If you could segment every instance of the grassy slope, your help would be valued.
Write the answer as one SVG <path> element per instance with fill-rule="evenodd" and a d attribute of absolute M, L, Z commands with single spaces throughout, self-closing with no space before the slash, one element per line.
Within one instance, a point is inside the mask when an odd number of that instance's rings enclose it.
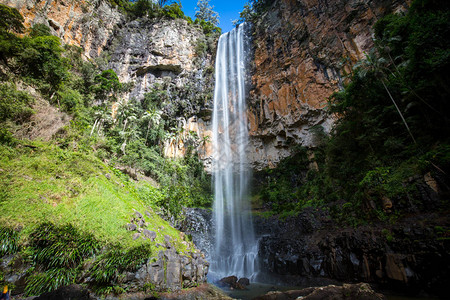
<path fill-rule="evenodd" d="M 171 236 L 177 248 L 182 251 L 187 249 L 181 242 L 179 232 L 173 228 L 148 208 L 151 203 L 144 203 L 136 191 L 137 185 L 104 164 L 94 156 L 70 150 L 64 150 L 53 144 L 38 142 L 27 142 L 14 147 L 0 146 L 0 226 L 15 227 L 23 227 L 21 235 L 24 240 L 34 228 L 44 221 L 51 221 L 57 224 L 71 223 L 84 231 L 93 233 L 101 241 L 109 243 L 118 243 L 127 248 L 149 241 L 141 239 L 133 241 L 131 232 L 127 231 L 125 227 L 136 209 L 143 214 L 146 210 L 151 211 L 152 219 L 144 215 L 149 230 L 157 231 L 157 238 L 155 243 L 163 243 L 165 234 Z M 147 185 L 148 191 L 157 189 Z M 35 147 L 31 148 L 23 145 Z"/>

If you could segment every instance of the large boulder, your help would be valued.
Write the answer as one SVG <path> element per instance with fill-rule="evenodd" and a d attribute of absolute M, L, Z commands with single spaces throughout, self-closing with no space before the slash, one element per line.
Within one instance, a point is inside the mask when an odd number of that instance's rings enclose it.
<path fill-rule="evenodd" d="M 135 280 L 137 280 L 139 287 L 150 282 L 159 291 L 169 290 L 174 291 L 180 290 L 183 288 L 192 287 L 207 282 L 206 274 L 208 273 L 209 263 L 202 258 L 198 253 L 193 253 L 189 256 L 179 254 L 173 249 L 167 249 L 167 250 L 159 252 L 156 259 L 150 260 L 139 269 L 136 273 Z"/>
<path fill-rule="evenodd" d="M 219 284 L 225 286 L 229 287 L 232 289 L 244 290 L 245 289 L 245 285 L 241 283 L 241 280 L 238 281 L 238 278 L 235 276 L 227 276 L 229 277 L 225 277 L 219 280 Z"/>

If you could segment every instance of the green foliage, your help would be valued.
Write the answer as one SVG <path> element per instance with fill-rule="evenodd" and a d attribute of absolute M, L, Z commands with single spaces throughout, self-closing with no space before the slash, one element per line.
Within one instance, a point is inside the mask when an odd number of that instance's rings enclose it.
<path fill-rule="evenodd" d="M 34 112 L 33 113 L 31 106 L 35 100 L 27 93 L 22 91 L 17 91 L 15 84 L 0 83 L 0 122 L 4 122 L 10 120 L 16 122 L 21 123 L 28 120 Z"/>
<path fill-rule="evenodd" d="M 385 238 L 386 238 L 387 242 L 391 243 L 391 242 L 395 241 L 395 239 L 392 232 L 387 229 L 383 229 L 381 232 Z"/>
<path fill-rule="evenodd" d="M 57 289 L 58 287 L 70 284 L 74 282 L 81 265 L 84 260 L 99 251 L 100 245 L 98 241 L 90 234 L 82 233 L 71 224 L 59 226 L 49 223 L 41 223 L 30 235 L 30 239 L 29 250 L 31 254 L 31 261 L 40 272 L 33 273 L 27 280 L 27 285 L 24 292 L 28 295 L 37 295 Z"/>
<path fill-rule="evenodd" d="M 27 280 L 27 284 L 25 288 L 25 294 L 29 296 L 36 295 L 40 295 L 46 292 L 52 291 L 62 286 L 73 284 L 76 277 L 76 270 L 72 269 L 62 268 L 53 268 L 44 272 L 32 274 Z"/>
<path fill-rule="evenodd" d="M 181 2 L 177 1 L 170 4 L 166 5 L 168 1 L 137 0 L 129 7 L 128 11 L 131 18 L 137 18 L 146 17 L 150 19 L 158 18 L 179 19 L 179 18 L 188 20 L 188 21 L 192 22 L 192 20 L 184 15 L 184 13 L 182 10 Z"/>
<path fill-rule="evenodd" d="M 169 5 L 164 6 L 163 9 L 163 16 L 164 16 L 171 19 L 185 18 L 184 12 L 181 9 L 181 4 L 177 2 L 176 2 Z"/>
<path fill-rule="evenodd" d="M 16 253 L 19 247 L 18 246 L 18 239 L 19 237 L 18 232 L 10 228 L 0 226 L 0 258 L 6 255 Z"/>
<path fill-rule="evenodd" d="M 68 71 L 69 66 L 67 59 L 62 57 L 63 50 L 59 38 L 52 36 L 39 36 L 30 39 L 28 38 L 23 39 L 24 45 L 24 50 L 20 53 L 18 58 L 25 75 L 30 76 L 40 82 L 42 90 L 49 95 L 53 95 L 58 90 L 62 84 L 69 76 Z"/>
<path fill-rule="evenodd" d="M 121 89 L 121 84 L 117 75 L 112 69 L 108 69 L 95 76 L 92 88 L 92 91 L 96 94 L 96 99 L 101 101 L 105 101 L 114 100 L 116 93 Z"/>
<path fill-rule="evenodd" d="M 30 37 L 34 38 L 40 36 L 51 36 L 51 31 L 49 27 L 44 24 L 39 23 L 32 26 L 30 34 Z"/>
<path fill-rule="evenodd" d="M 283 162 L 276 170 L 266 171 L 263 183 L 269 186 L 258 191 L 264 204 L 274 211 L 281 214 L 310 205 L 325 205 L 336 220 L 355 226 L 372 220 L 393 221 L 400 215 L 425 207 L 445 207 L 446 202 L 422 204 L 419 189 L 411 178 L 421 178 L 427 172 L 437 177 L 447 175 L 450 169 L 448 150 L 450 131 L 449 118 L 443 113 L 450 110 L 448 99 L 449 92 L 448 85 L 448 57 L 449 41 L 446 37 L 449 29 L 450 15 L 447 2 L 430 0 L 419 0 L 413 2 L 408 14 L 390 15 L 381 19 L 375 26 L 376 48 L 366 55 L 365 59 L 356 64 L 343 90 L 333 95 L 330 101 L 330 113 L 338 114 L 339 118 L 330 137 L 326 138 L 319 132 L 315 133 L 319 142 L 314 152 L 319 172 L 306 169 L 308 162 L 301 159 L 286 159 L 297 172 L 291 172 Z M 392 212 L 385 211 L 382 200 L 387 197 L 393 202 Z M 297 179 L 292 174 L 299 175 Z"/>
<path fill-rule="evenodd" d="M 11 146 L 13 146 L 14 145 L 16 141 L 14 137 L 10 131 L 6 128 L 0 128 L 0 144 Z M 2 195 L 6 195 L 5 191 L 1 192 L 0 193 L 0 202 L 1 202 L 3 198 Z"/>
<path fill-rule="evenodd" d="M 239 14 L 239 19 L 233 21 L 233 24 L 236 25 L 246 22 L 253 23 L 256 19 L 258 17 L 253 7 L 250 3 L 247 2 L 244 6 L 242 11 Z"/>
<path fill-rule="evenodd" d="M 99 293 L 108 293 L 113 291 L 117 293 L 118 289 L 111 290 L 111 287 L 117 286 L 120 278 L 125 275 L 123 273 L 128 271 L 131 272 L 135 271 L 150 258 L 152 252 L 150 247 L 147 243 L 127 250 L 125 250 L 118 246 L 114 246 L 105 253 L 98 257 L 89 271 L 93 280 L 91 284 L 93 289 Z"/>
<path fill-rule="evenodd" d="M 73 113 L 80 109 L 80 108 L 83 104 L 83 96 L 76 90 L 75 90 L 68 88 L 62 87 L 57 93 L 57 97 L 59 105 L 63 110 L 69 113 Z"/>
<path fill-rule="evenodd" d="M 0 31 L 11 31 L 19 33 L 22 33 L 25 29 L 23 25 L 24 20 L 22 16 L 17 9 L 7 6 L 3 4 L 0 4 Z"/>
<path fill-rule="evenodd" d="M 275 1 L 276 0 L 251 0 L 245 4 L 243 9 L 240 13 L 240 16 L 238 20 L 232 21 L 235 25 L 243 23 L 243 22 L 254 23 L 256 22 L 258 18 L 270 8 Z"/>
<path fill-rule="evenodd" d="M 33 262 L 47 269 L 73 269 L 79 266 L 84 259 L 94 254 L 99 250 L 100 246 L 98 242 L 92 235 L 84 233 L 80 233 L 74 226 L 70 224 L 59 226 L 49 223 L 43 223 L 34 230 L 30 237 L 30 244 L 33 254 Z"/>
<path fill-rule="evenodd" d="M 214 7 L 209 4 L 210 0 L 198 0 L 195 15 L 196 19 L 209 23 L 213 26 L 217 26 L 219 23 L 219 17 L 218 13 L 214 11 Z"/>
<path fill-rule="evenodd" d="M 135 2 L 134 1 L 124 0 L 108 0 L 108 1 L 113 7 L 117 7 L 126 12 L 126 11 L 130 10 L 131 2 Z"/>
<path fill-rule="evenodd" d="M 133 6 L 132 7 L 132 13 L 137 17 L 142 17 L 148 15 L 152 16 L 158 8 L 156 4 L 153 1 L 149 0 L 137 0 Z"/>
<path fill-rule="evenodd" d="M 208 21 L 206 21 L 202 19 L 196 19 L 193 24 L 197 24 L 201 26 L 205 35 L 207 35 L 207 36 L 215 34 L 216 35 L 220 35 L 221 33 L 221 29 L 214 24 Z"/>

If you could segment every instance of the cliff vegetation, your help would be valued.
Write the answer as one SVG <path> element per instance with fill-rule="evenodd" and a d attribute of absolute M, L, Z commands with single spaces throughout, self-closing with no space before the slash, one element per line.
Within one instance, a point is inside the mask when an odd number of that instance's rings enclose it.
<path fill-rule="evenodd" d="M 356 226 L 378 220 L 391 223 L 408 214 L 435 211 L 446 212 L 449 207 L 449 132 L 448 75 L 449 61 L 448 24 L 450 20 L 448 5 L 441 1 L 419 0 L 413 2 L 408 12 L 404 14 L 391 14 L 379 20 L 374 27 L 375 48 L 356 64 L 346 76 L 344 88 L 330 97 L 328 111 L 337 117 L 337 122 L 330 136 L 322 131 L 320 126 L 313 128 L 316 147 L 312 149 L 298 147 L 295 155 L 285 159 L 276 169 L 268 169 L 258 174 L 257 179 L 260 187 L 255 194 L 255 203 L 275 213 L 287 216 L 295 214 L 307 207 L 319 207 L 327 209 L 333 217 L 343 223 Z"/>
<path fill-rule="evenodd" d="M 1 257 L 5 257 L 0 272 L 0 284 L 11 282 L 11 276 L 19 276 L 20 280 L 9 286 L 16 293 L 38 295 L 72 283 L 82 283 L 98 294 L 144 291 L 148 293 L 196 285 L 205 281 L 204 262 L 189 238 L 172 227 L 177 221 L 183 206 L 209 207 L 211 203 L 210 179 L 198 157 L 196 148 L 201 142 L 195 132 L 185 132 L 162 112 L 162 106 L 169 97 L 166 90 L 156 84 L 140 100 L 123 98 L 133 87 L 133 83 L 121 81 L 115 71 L 106 67 L 104 55 L 95 60 L 84 60 L 82 48 L 62 43 L 45 24 L 37 24 L 25 29 L 23 17 L 16 9 L 0 4 L 0 208 Z M 166 5 L 149 1 L 116 1 L 128 18 L 137 18 L 173 20 L 185 17 L 179 4 Z M 183 139 L 187 149 L 184 158 L 170 159 L 165 157 L 163 146 L 166 140 Z M 194 275 L 182 275 L 186 282 L 180 282 L 181 278 L 169 278 L 164 268 L 170 268 L 173 259 L 177 263 L 174 273 L 187 266 Z M 155 282 L 145 278 L 147 264 L 158 262 L 163 276 Z M 204 20 L 198 20 L 205 30 L 215 34 L 217 28 Z M 130 278 L 130 271 L 141 274 Z M 151 5 L 144 9 L 141 5 Z"/>

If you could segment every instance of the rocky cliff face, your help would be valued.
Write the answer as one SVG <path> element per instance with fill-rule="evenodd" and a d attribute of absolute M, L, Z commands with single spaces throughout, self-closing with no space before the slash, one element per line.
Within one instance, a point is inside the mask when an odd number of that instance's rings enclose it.
<path fill-rule="evenodd" d="M 372 47 L 372 25 L 383 15 L 408 9 L 409 0 L 384 1 L 365 0 L 337 1 L 303 0 L 276 0 L 260 18 L 253 28 L 254 56 L 251 80 L 253 84 L 248 101 L 248 116 L 250 135 L 249 160 L 255 170 L 276 166 L 280 160 L 290 155 L 294 145 L 299 144 L 311 148 L 317 144 L 317 133 L 330 131 L 336 118 L 326 113 L 327 98 L 342 86 L 344 74 L 350 72 L 352 64 L 363 57 Z M 141 100 L 144 94 L 157 89 L 166 91 L 163 108 L 164 117 L 172 122 L 172 127 L 182 128 L 180 136 L 165 143 L 164 150 L 167 157 L 179 157 L 185 155 L 187 143 L 192 143 L 188 132 L 195 133 L 198 138 L 195 142 L 205 165 L 209 166 L 212 150 L 208 137 L 212 136 L 210 123 L 214 80 L 214 45 L 207 52 L 199 53 L 199 44 L 214 44 L 214 41 L 204 35 L 201 29 L 182 20 L 154 20 L 140 19 L 129 21 L 118 11 L 103 0 L 86 1 L 38 0 L 1 0 L 5 4 L 16 7 L 24 16 L 27 27 L 40 22 L 46 24 L 65 42 L 82 47 L 87 58 L 108 58 L 104 67 L 114 69 L 122 82 L 132 83 L 132 91 L 124 95 L 125 100 Z"/>
<path fill-rule="evenodd" d="M 271 235 L 263 237 L 260 241 L 260 250 L 261 266 L 276 278 L 290 281 L 295 284 L 301 283 L 304 278 L 313 277 L 327 277 L 346 282 L 357 281 L 376 283 L 385 288 L 416 294 L 422 291 L 443 296 L 446 292 L 446 280 L 450 271 L 448 267 L 450 257 L 447 251 L 449 241 L 442 237 L 436 228 L 439 221 L 437 215 L 432 214 L 409 218 L 395 225 L 365 226 L 356 229 L 346 228 L 332 230 L 336 225 L 329 221 L 324 213 L 311 210 L 303 213 L 296 217 L 281 221 L 275 218 L 266 220 L 256 220 L 257 228 L 261 233 L 268 233 L 269 227 Z"/>
<path fill-rule="evenodd" d="M 167 157 L 181 157 L 186 153 L 186 143 L 194 143 L 206 165 L 209 166 L 212 149 L 208 141 L 211 134 L 210 124 L 214 78 L 213 64 L 217 35 L 205 36 L 201 27 L 180 19 L 171 20 L 142 18 L 129 21 L 125 15 L 104 0 L 82 1 L 44 0 L 0 0 L 1 3 L 17 8 L 24 17 L 27 29 L 38 23 L 46 24 L 64 43 L 82 47 L 85 58 L 90 59 L 98 58 L 99 67 L 106 69 L 111 68 L 117 73 L 121 82 L 130 84 L 131 91 L 122 95 L 122 101 L 141 101 L 145 94 L 156 90 L 163 91 L 164 96 L 160 100 L 163 104 L 163 117 L 170 122 L 170 127 L 178 127 L 181 133 L 175 139 L 167 140 L 163 146 Z M 113 114 L 119 103 L 113 105 Z M 191 138 L 195 132 L 196 139 Z"/>
<path fill-rule="evenodd" d="M 213 74 L 213 57 L 211 53 L 215 52 L 215 46 L 210 46 L 210 51 L 203 51 L 199 50 L 198 44 L 206 44 L 211 37 L 206 37 L 201 28 L 181 19 L 171 20 L 150 20 L 143 18 L 126 23 L 120 28 L 115 31 L 114 38 L 109 41 L 105 55 L 110 57 L 107 67 L 115 70 L 121 81 L 132 85 L 131 91 L 124 96 L 126 101 L 139 101 L 143 99 L 145 94 L 157 91 L 164 91 L 160 96 L 159 100 L 162 104 L 163 117 L 173 126 L 182 129 L 180 136 L 165 143 L 164 150 L 167 157 L 179 157 L 184 155 L 186 150 L 186 144 L 194 132 L 197 136 L 194 142 L 202 156 L 206 161 L 211 155 L 209 143 L 200 145 L 199 141 L 203 140 L 210 136 L 210 124 L 212 100 L 212 92 L 214 83 Z"/>
<path fill-rule="evenodd" d="M 309 147 L 316 144 L 314 132 L 323 131 L 330 132 L 335 117 L 327 115 L 325 109 L 329 96 L 340 88 L 343 80 L 342 75 L 349 72 L 353 63 L 362 58 L 372 48 L 372 26 L 378 18 L 392 12 L 406 10 L 408 6 L 407 0 L 387 1 L 358 0 L 344 1 L 298 0 L 276 0 L 255 26 L 253 87 L 249 101 L 248 115 L 251 134 L 250 159 L 255 169 L 273 167 L 283 158 L 289 156 L 293 145 L 298 144 Z"/>
<path fill-rule="evenodd" d="M 86 58 L 94 58 L 98 57 L 111 37 L 116 27 L 125 21 L 124 15 L 114 8 L 105 0 L 80 1 L 76 0 L 2 0 L 0 2 L 9 6 L 17 8 L 25 19 L 24 26 L 31 27 L 35 24 L 41 23 L 46 25 L 51 28 L 53 34 L 61 38 L 65 43 L 78 46 L 82 48 Z"/>

